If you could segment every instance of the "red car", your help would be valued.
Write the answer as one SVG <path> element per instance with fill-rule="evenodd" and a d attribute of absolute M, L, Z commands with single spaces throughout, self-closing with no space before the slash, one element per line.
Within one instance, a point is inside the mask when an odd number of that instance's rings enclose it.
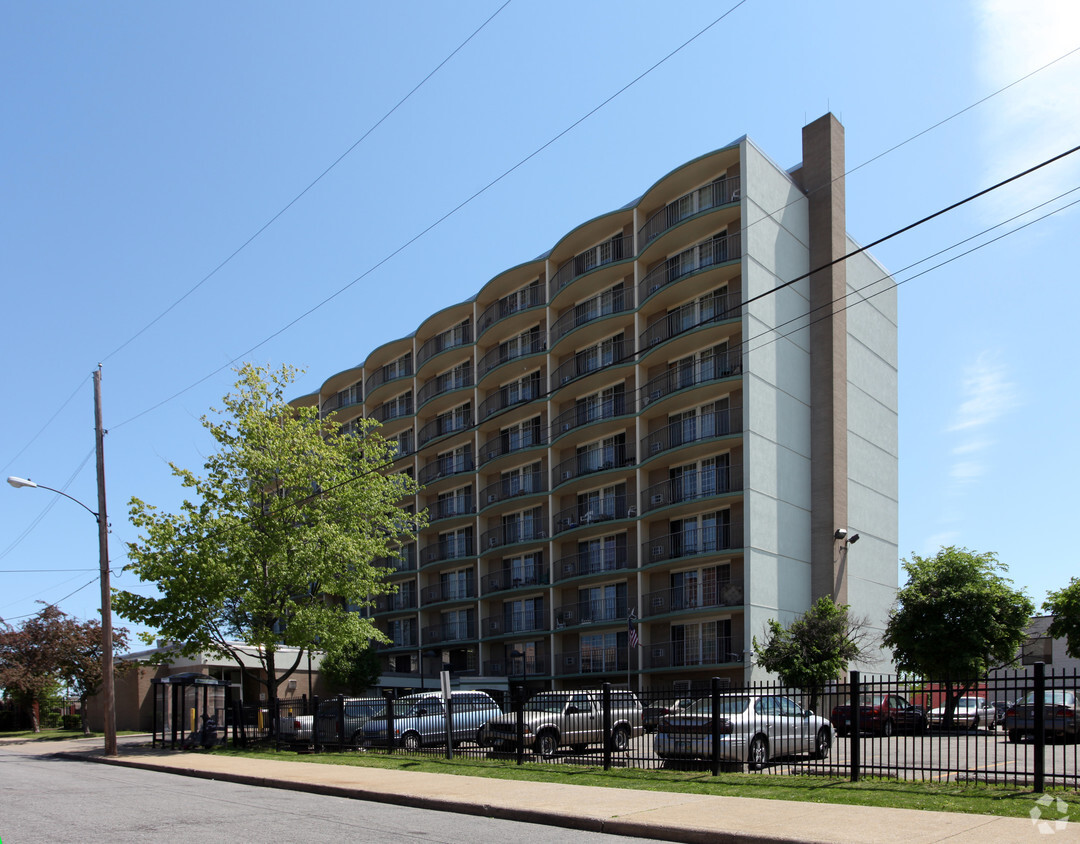
<path fill-rule="evenodd" d="M 859 714 L 861 731 L 889 736 L 896 732 L 924 732 L 927 728 L 926 716 L 922 708 L 911 704 L 901 696 L 890 692 L 862 696 Z M 851 706 L 841 704 L 833 709 L 830 720 L 838 736 L 843 737 L 851 733 Z"/>

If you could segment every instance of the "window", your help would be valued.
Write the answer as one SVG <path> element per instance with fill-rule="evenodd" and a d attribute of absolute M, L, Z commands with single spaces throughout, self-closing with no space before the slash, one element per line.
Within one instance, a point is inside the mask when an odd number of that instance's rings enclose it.
<path fill-rule="evenodd" d="M 614 467 L 620 462 L 622 456 L 625 452 L 625 434 L 619 434 L 600 441 L 577 447 L 577 475 L 584 474 Z"/>
<path fill-rule="evenodd" d="M 626 666 L 625 658 L 626 652 L 626 631 L 621 633 L 583 634 L 580 638 L 580 672 L 587 673 L 625 670 Z"/>
<path fill-rule="evenodd" d="M 508 406 L 519 402 L 528 401 L 538 398 L 542 391 L 540 370 L 537 370 L 521 378 L 503 385 L 498 389 L 502 407 Z"/>
<path fill-rule="evenodd" d="M 622 483 L 583 493 L 578 495 L 578 517 L 581 523 L 586 524 L 597 521 L 615 518 L 625 514 L 626 488 L 625 483 Z"/>
<path fill-rule="evenodd" d="M 518 586 L 539 583 L 539 575 L 542 564 L 542 552 L 535 552 L 528 554 L 508 558 L 505 562 L 510 578 L 511 586 Z"/>
<path fill-rule="evenodd" d="M 579 600 L 581 619 L 584 622 L 609 621 L 627 617 L 627 584 L 622 583 L 583 588 L 579 590 Z"/>
<path fill-rule="evenodd" d="M 440 573 L 440 591 L 443 599 L 450 600 L 472 597 L 474 592 L 471 588 L 472 569 L 460 569 L 455 571 Z"/>
<path fill-rule="evenodd" d="M 720 565 L 674 572 L 670 575 L 671 589 L 671 609 L 676 610 L 707 606 L 719 606 L 724 588 L 730 584 L 730 564 Z"/>
<path fill-rule="evenodd" d="M 502 490 L 505 498 L 520 494 L 527 494 L 541 491 L 543 486 L 542 464 L 538 461 L 529 465 L 513 469 L 501 474 Z"/>
<path fill-rule="evenodd" d="M 585 541 L 578 543 L 578 553 L 580 557 L 580 566 L 579 573 L 584 574 L 616 569 L 620 563 L 626 561 L 626 534 L 619 534 Z"/>
<path fill-rule="evenodd" d="M 575 405 L 579 424 L 621 415 L 625 412 L 624 407 L 625 386 L 621 383 L 578 400 Z"/>
<path fill-rule="evenodd" d="M 673 666 L 712 664 L 732 661 L 731 621 L 728 619 L 689 624 L 671 625 Z"/>
<path fill-rule="evenodd" d="M 446 493 L 440 493 L 437 500 L 436 513 L 436 518 L 444 518 L 452 516 L 466 514 L 472 512 L 472 486 L 468 485 Z"/>
<path fill-rule="evenodd" d="M 439 534 L 440 559 L 451 559 L 473 555 L 472 528 L 471 526 Z"/>
<path fill-rule="evenodd" d="M 541 440 L 540 417 L 539 416 L 501 430 L 501 438 L 502 452 L 507 453 L 540 444 Z"/>
<path fill-rule="evenodd" d="M 543 598 L 531 598 L 514 601 L 504 602 L 504 632 L 525 632 L 543 629 L 545 617 Z"/>
<path fill-rule="evenodd" d="M 677 557 L 711 552 L 731 547 L 730 526 L 730 510 L 725 509 L 712 513 L 671 521 L 671 557 Z"/>
<path fill-rule="evenodd" d="M 544 526 L 544 521 L 542 508 L 536 507 L 522 512 L 504 515 L 502 519 L 503 536 L 506 543 L 528 541 L 537 537 Z"/>

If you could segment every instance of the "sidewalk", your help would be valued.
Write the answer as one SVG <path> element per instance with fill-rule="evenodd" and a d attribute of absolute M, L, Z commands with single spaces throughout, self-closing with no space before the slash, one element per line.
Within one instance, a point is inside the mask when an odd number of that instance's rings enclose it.
<path fill-rule="evenodd" d="M 684 842 L 846 842 L 985 844 L 989 842 L 1080 841 L 1080 824 L 1070 823 L 1062 829 L 1043 832 L 1029 819 L 965 814 L 686 794 L 528 782 L 298 762 L 216 756 L 128 746 L 117 759 L 102 757 L 100 749 L 65 753 L 96 762 L 227 781 L 535 823 L 567 828 Z"/>

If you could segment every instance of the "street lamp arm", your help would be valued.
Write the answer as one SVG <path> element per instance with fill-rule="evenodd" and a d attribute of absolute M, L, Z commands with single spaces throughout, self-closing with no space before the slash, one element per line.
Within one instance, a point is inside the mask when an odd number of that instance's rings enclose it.
<path fill-rule="evenodd" d="M 87 510 L 96 520 L 99 519 L 99 514 L 77 499 L 63 491 L 26 479 L 13 476 L 9 476 L 6 481 L 12 486 L 16 488 L 26 487 L 33 488 L 39 488 L 48 490 L 67 498 Z"/>

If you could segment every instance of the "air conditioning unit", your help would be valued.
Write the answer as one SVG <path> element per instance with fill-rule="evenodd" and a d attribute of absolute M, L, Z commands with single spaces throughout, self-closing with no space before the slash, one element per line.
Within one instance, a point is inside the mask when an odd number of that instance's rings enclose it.
<path fill-rule="evenodd" d="M 493 459 L 498 456 L 498 451 L 489 451 L 488 456 L 489 459 Z"/>
<path fill-rule="evenodd" d="M 661 647 L 657 648 L 652 648 L 652 657 L 655 659 L 659 659 L 663 658 L 665 653 L 665 649 Z"/>
<path fill-rule="evenodd" d="M 493 503 L 497 500 L 497 496 L 494 494 L 488 494 L 487 499 L 488 504 Z"/>
<path fill-rule="evenodd" d="M 564 481 L 569 480 L 572 476 L 572 472 L 568 471 L 561 472 L 561 480 Z"/>
<path fill-rule="evenodd" d="M 664 550 L 662 545 L 654 545 L 652 548 L 652 554 L 653 558 L 660 558 L 663 554 Z"/>
<path fill-rule="evenodd" d="M 651 496 L 651 504 L 656 505 L 664 503 L 664 494 L 655 494 Z"/>
<path fill-rule="evenodd" d="M 499 626 L 498 622 L 492 619 L 489 623 L 489 630 L 493 631 L 497 631 Z"/>
<path fill-rule="evenodd" d="M 652 443 L 651 450 L 654 453 L 658 453 L 662 448 L 662 443 L 658 441 Z"/>
<path fill-rule="evenodd" d="M 565 432 L 569 431 L 571 428 L 572 423 L 568 422 L 564 422 L 563 424 L 562 431 Z"/>
<path fill-rule="evenodd" d="M 655 390 L 651 395 L 651 400 L 654 401 L 659 399 L 662 395 L 662 390 Z"/>
<path fill-rule="evenodd" d="M 656 283 L 649 290 L 649 295 L 659 290 L 662 284 Z"/>

